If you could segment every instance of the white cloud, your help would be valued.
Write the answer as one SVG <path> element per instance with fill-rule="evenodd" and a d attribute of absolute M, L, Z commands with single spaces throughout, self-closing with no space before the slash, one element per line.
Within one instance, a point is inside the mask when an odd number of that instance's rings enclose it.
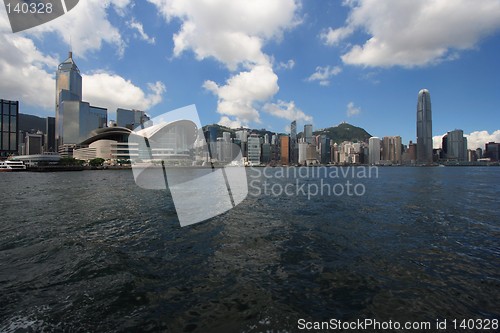
<path fill-rule="evenodd" d="M 491 142 L 500 142 L 500 130 L 496 130 L 490 134 L 488 131 L 476 131 L 463 135 L 467 137 L 468 149 L 475 149 L 480 148 L 484 150 L 485 148 L 485 144 Z"/>
<path fill-rule="evenodd" d="M 139 22 L 134 19 L 132 19 L 132 20 L 128 22 L 128 26 L 132 29 L 134 29 L 137 31 L 138 35 L 138 37 L 144 41 L 145 41 L 150 44 L 155 44 L 155 38 L 153 37 L 151 37 L 145 33 L 142 23 Z"/>
<path fill-rule="evenodd" d="M 24 37 L 20 34 L 4 33 L 0 33 L 0 53 L 2 56 L 0 59 L 0 89 L 3 98 L 14 100 L 20 100 L 22 104 L 26 104 L 48 109 L 55 106 L 55 81 L 50 71 L 54 72 L 57 67 L 58 62 L 55 57 L 41 53 L 36 47 L 31 39 Z"/>
<path fill-rule="evenodd" d="M 220 123 L 228 126 L 247 125 L 252 122 L 260 124 L 258 106 L 273 97 L 279 90 L 277 75 L 273 71 L 271 58 L 261 50 L 269 40 L 279 40 L 285 30 L 295 27 L 298 23 L 295 13 L 299 7 L 298 0 L 252 0 L 219 0 L 215 1 L 195 0 L 190 1 L 180 0 L 147 0 L 155 5 L 166 20 L 180 19 L 182 28 L 173 36 L 174 46 L 173 54 L 177 58 L 187 51 L 192 51 L 198 60 L 213 58 L 222 63 L 232 72 L 240 70 L 239 74 L 234 74 L 222 86 L 208 79 L 202 86 L 218 97 L 217 112 L 221 114 Z M 294 66 L 289 62 L 286 66 Z"/>
<path fill-rule="evenodd" d="M 339 74 L 342 70 L 342 68 L 338 66 L 333 67 L 327 66 L 325 67 L 317 66 L 315 72 L 306 79 L 306 81 L 310 82 L 319 81 L 319 84 L 323 86 L 328 86 L 330 83 L 330 78 Z"/>
<path fill-rule="evenodd" d="M 233 120 L 226 116 L 222 116 L 218 123 L 219 125 L 224 126 L 230 128 L 238 128 L 242 127 L 242 126 L 241 122 Z"/>
<path fill-rule="evenodd" d="M 294 101 L 287 102 L 279 100 L 277 103 L 266 103 L 263 108 L 264 111 L 274 116 L 292 121 L 296 120 L 299 121 L 312 122 L 312 117 L 306 114 L 300 109 L 295 105 Z"/>
<path fill-rule="evenodd" d="M 234 117 L 236 123 L 247 125 L 251 122 L 260 123 L 260 117 L 255 105 L 260 102 L 264 102 L 269 99 L 277 93 L 279 89 L 277 82 L 278 78 L 269 66 L 261 65 L 257 65 L 248 71 L 242 72 L 230 78 L 224 86 L 218 86 L 214 81 L 205 81 L 203 87 L 211 92 L 218 97 L 218 113 L 224 116 Z"/>
<path fill-rule="evenodd" d="M 407 0 L 358 0 L 344 2 L 352 8 L 344 26 L 336 29 L 331 28 L 320 35 L 326 45 L 336 45 L 347 38 L 355 31 L 365 32 L 370 36 L 363 45 L 354 45 L 341 57 L 344 63 L 354 65 L 387 67 L 394 66 L 401 66 L 405 67 L 422 66 L 442 61 L 456 59 L 459 55 L 458 51 L 473 48 L 484 37 L 500 29 L 500 1 L 496 0 L 423 0 L 419 1 Z"/>
<path fill-rule="evenodd" d="M 261 50 L 264 43 L 274 38 L 281 38 L 283 31 L 295 26 L 298 22 L 295 16 L 295 12 L 298 7 L 296 0 L 276 0 L 272 1 L 264 0 L 220 0 L 216 1 L 194 0 L 190 1 L 180 0 L 147 0 L 156 5 L 167 21 L 178 18 L 183 22 L 180 31 L 174 35 L 174 55 L 178 56 L 189 50 L 193 51 L 199 60 L 212 57 L 223 63 L 233 71 L 240 64 L 249 62 L 262 64 L 268 62 L 268 57 Z"/>
<path fill-rule="evenodd" d="M 93 105 L 107 108 L 109 112 L 114 112 L 118 107 L 132 109 L 147 110 L 153 106 L 161 102 L 162 96 L 166 90 L 164 84 L 160 82 L 148 83 L 148 94 L 130 81 L 118 75 L 111 73 L 107 73 L 103 71 L 98 71 L 90 74 L 85 74 L 82 76 L 83 86 L 83 99 Z"/>
<path fill-rule="evenodd" d="M 361 113 L 361 109 L 360 107 L 356 107 L 353 102 L 349 102 L 347 106 L 347 116 L 350 117 L 358 115 Z"/>
<path fill-rule="evenodd" d="M 295 65 L 295 61 L 292 59 L 290 59 L 286 62 L 281 62 L 277 65 L 276 69 L 279 70 L 283 69 L 285 70 L 289 70 L 293 69 Z"/>
<path fill-rule="evenodd" d="M 472 149 L 474 150 L 478 148 L 485 149 L 485 144 L 489 142 L 500 142 L 500 130 L 496 130 L 490 134 L 488 131 L 482 130 L 484 131 L 475 131 L 468 134 L 463 134 L 467 139 L 467 143 L 468 149 Z M 445 134 L 438 136 L 433 136 L 433 146 L 435 149 L 442 148 L 442 139 Z"/>
<path fill-rule="evenodd" d="M 118 47 L 119 52 L 123 51 L 124 44 L 117 29 L 112 26 L 107 19 L 106 9 L 111 5 L 119 15 L 124 15 L 130 0 L 112 0 L 104 2 L 95 0 L 82 1 L 72 10 L 62 17 L 43 25 L 22 33 L 15 34 L 11 33 L 4 6 L 0 6 L 0 66 L 0 90 L 5 98 L 20 100 L 22 104 L 30 105 L 48 110 L 55 110 L 55 83 L 54 74 L 61 59 L 56 55 L 48 55 L 41 52 L 33 42 L 34 38 L 43 39 L 45 33 L 56 32 L 69 44 L 69 38 L 72 37 L 75 53 L 83 57 L 86 52 L 99 49 L 103 41 L 114 44 Z M 83 75 L 83 100 L 89 102 L 93 105 L 107 107 L 109 111 L 114 112 L 117 107 L 134 108 L 145 110 L 159 103 L 165 91 L 165 87 L 162 82 L 149 83 L 147 93 L 131 82 L 118 75 L 99 71 Z M 91 24 L 88 17 L 92 17 Z"/>
<path fill-rule="evenodd" d="M 86 0 L 81 2 L 66 14 L 54 20 L 34 28 L 26 31 L 27 34 L 40 38 L 46 33 L 55 32 L 68 45 L 70 45 L 75 54 L 81 57 L 85 57 L 88 52 L 99 50 L 104 42 L 115 46 L 119 56 L 123 56 L 126 46 L 119 31 L 108 19 L 107 9 L 112 7 L 118 15 L 123 16 L 131 2 L 130 0 Z"/>

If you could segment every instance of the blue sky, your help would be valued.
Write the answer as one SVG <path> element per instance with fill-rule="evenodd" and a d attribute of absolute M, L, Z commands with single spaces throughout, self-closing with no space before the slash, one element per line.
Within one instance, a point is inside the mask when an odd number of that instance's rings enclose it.
<path fill-rule="evenodd" d="M 500 52 L 500 0 L 428 0 L 424 1 L 390 0 L 301 1 L 297 0 L 150 0 L 146 1 L 116 0 L 105 1 L 86 0 L 62 17 L 38 27 L 16 34 L 11 33 L 4 7 L 0 8 L 0 98 L 21 100 L 21 112 L 43 116 L 54 115 L 55 84 L 54 75 L 57 64 L 66 58 L 70 47 L 84 78 L 84 100 L 109 109 L 109 119 L 114 119 L 116 107 L 145 109 L 152 117 L 186 105 L 196 104 L 202 123 L 220 123 L 234 126 L 241 125 L 281 132 L 286 131 L 292 119 L 297 119 L 300 128 L 304 123 L 313 123 L 315 129 L 336 125 L 343 121 L 362 127 L 375 136 L 401 135 L 405 144 L 415 139 L 416 98 L 419 90 L 425 87 L 430 91 L 433 109 L 433 134 L 439 136 L 458 127 L 469 135 L 470 148 L 491 140 L 500 141 L 500 74 L 498 56 Z"/>

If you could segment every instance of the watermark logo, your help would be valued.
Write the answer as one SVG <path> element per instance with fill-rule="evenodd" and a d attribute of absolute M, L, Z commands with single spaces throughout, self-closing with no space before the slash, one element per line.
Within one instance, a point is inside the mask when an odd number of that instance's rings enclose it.
<path fill-rule="evenodd" d="M 11 27 L 13 33 L 19 32 L 28 29 L 35 27 L 53 20 L 65 14 L 78 4 L 79 0 L 4 0 L 4 3 Z"/>
<path fill-rule="evenodd" d="M 248 193 L 247 178 L 240 147 L 230 142 L 214 142 L 209 135 L 207 140 L 203 131 L 195 105 L 191 105 L 161 115 L 136 128 L 129 137 L 129 152 L 131 157 L 133 174 L 136 184 L 145 189 L 169 190 L 171 194 L 181 227 L 198 223 L 221 214 L 233 208 L 244 200 Z"/>

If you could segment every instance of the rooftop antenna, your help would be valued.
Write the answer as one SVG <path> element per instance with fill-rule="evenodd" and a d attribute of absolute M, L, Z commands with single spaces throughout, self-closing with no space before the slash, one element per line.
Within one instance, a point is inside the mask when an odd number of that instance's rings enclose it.
<path fill-rule="evenodd" d="M 73 54 L 72 49 L 72 38 L 70 33 L 70 45 L 69 58 L 72 58 L 72 52 Z"/>

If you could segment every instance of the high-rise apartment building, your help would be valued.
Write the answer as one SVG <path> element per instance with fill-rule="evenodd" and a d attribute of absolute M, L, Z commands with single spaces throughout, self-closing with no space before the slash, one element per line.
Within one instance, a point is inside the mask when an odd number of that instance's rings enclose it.
<path fill-rule="evenodd" d="M 431 164 L 433 160 L 432 120 L 431 103 L 429 91 L 426 89 L 421 89 L 418 95 L 417 110 L 417 163 L 422 164 Z"/>
<path fill-rule="evenodd" d="M 383 147 L 382 153 L 383 157 L 382 160 L 390 162 L 394 164 L 401 164 L 402 160 L 402 141 L 400 136 L 392 136 L 388 137 L 384 137 L 382 141 Z"/>
<path fill-rule="evenodd" d="M 0 158 L 5 158 L 9 155 L 16 154 L 18 150 L 18 138 L 19 116 L 19 101 L 13 101 L 0 99 Z"/>

